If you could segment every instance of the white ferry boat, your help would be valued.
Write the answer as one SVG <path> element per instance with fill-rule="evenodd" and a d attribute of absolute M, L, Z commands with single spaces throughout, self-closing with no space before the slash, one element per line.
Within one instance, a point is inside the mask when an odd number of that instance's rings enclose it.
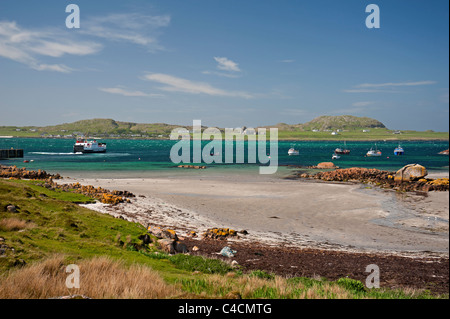
<path fill-rule="evenodd" d="M 74 146 L 73 151 L 75 153 L 102 153 L 106 152 L 106 143 L 99 143 L 95 140 L 87 141 L 89 140 L 77 140 Z"/>

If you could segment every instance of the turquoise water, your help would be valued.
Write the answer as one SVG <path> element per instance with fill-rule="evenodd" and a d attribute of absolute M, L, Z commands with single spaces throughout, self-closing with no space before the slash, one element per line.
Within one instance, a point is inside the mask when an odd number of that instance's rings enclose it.
<path fill-rule="evenodd" d="M 140 176 L 167 171 L 172 172 L 175 165 L 169 159 L 170 150 L 177 141 L 163 140 L 100 140 L 107 143 L 108 149 L 107 153 L 101 154 L 73 154 L 73 148 L 74 140 L 64 139 L 14 138 L 0 138 L 0 149 L 17 148 L 23 148 L 25 154 L 23 159 L 11 159 L 0 162 L 5 165 L 15 165 L 33 170 L 42 169 L 52 173 L 64 173 L 69 174 L 86 172 L 95 176 L 117 174 L 133 177 Z M 449 141 L 405 141 L 400 144 L 405 150 L 405 156 L 396 156 L 392 153 L 399 143 L 395 141 L 379 141 L 375 144 L 384 154 L 380 157 L 365 157 L 366 152 L 374 146 L 374 142 L 346 142 L 346 147 L 351 150 L 350 155 L 342 155 L 340 159 L 334 161 L 340 168 L 353 167 L 359 167 L 376 168 L 386 170 L 397 170 L 407 164 L 416 163 L 423 165 L 430 171 L 449 171 L 449 157 L 438 153 L 449 148 Z M 279 166 L 292 165 L 300 165 L 305 166 L 316 165 L 320 162 L 331 161 L 331 157 L 336 147 L 343 147 L 343 143 L 332 141 L 280 141 L 278 145 L 279 157 Z M 217 172 L 240 172 L 245 171 L 258 173 L 259 164 L 211 164 L 208 169 Z M 288 156 L 287 152 L 292 146 L 300 151 L 300 156 Z M 23 163 L 24 160 L 33 160 L 33 163 Z M 246 142 L 244 148 L 247 152 Z M 177 174 L 181 171 L 176 169 Z"/>

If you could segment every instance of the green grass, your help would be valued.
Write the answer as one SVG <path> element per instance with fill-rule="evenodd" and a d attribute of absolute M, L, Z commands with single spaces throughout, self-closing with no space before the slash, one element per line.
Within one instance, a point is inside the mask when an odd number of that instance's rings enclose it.
<path fill-rule="evenodd" d="M 322 279 L 313 279 L 300 277 L 285 279 L 263 271 L 254 271 L 248 274 L 239 269 L 233 269 L 228 263 L 215 259 L 181 254 L 169 255 L 157 250 L 154 246 L 143 247 L 138 237 L 146 232 L 145 228 L 139 224 L 130 222 L 83 208 L 74 203 L 92 200 L 84 195 L 48 190 L 38 181 L 10 180 L 0 179 L 0 219 L 15 218 L 33 223 L 33 227 L 17 231 L 0 230 L 0 238 L 5 239 L 4 244 L 15 250 L 7 249 L 6 256 L 0 257 L 0 275 L 17 268 L 20 260 L 30 264 L 48 259 L 55 254 L 63 254 L 68 261 L 73 263 L 99 256 L 107 256 L 123 262 L 127 265 L 137 264 L 150 267 L 159 273 L 167 283 L 179 286 L 191 298 L 227 298 L 232 294 L 237 294 L 245 298 L 333 298 L 345 296 L 351 298 L 437 298 L 426 292 L 407 292 L 399 290 L 368 290 L 360 283 L 347 278 L 332 282 Z M 6 208 L 9 204 L 16 205 L 18 213 L 8 212 Z"/>

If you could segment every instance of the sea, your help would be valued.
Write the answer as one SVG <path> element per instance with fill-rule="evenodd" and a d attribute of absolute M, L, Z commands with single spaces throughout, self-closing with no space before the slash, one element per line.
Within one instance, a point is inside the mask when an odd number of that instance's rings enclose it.
<path fill-rule="evenodd" d="M 107 152 L 95 154 L 73 154 L 73 146 L 76 140 L 68 139 L 34 138 L 0 138 L 0 149 L 18 148 L 24 150 L 24 158 L 0 160 L 0 164 L 7 165 L 14 165 L 32 170 L 41 169 L 53 174 L 58 173 L 65 177 L 124 178 L 132 178 L 186 176 L 202 174 L 207 175 L 223 176 L 229 174 L 259 174 L 259 168 L 261 164 L 258 158 L 255 164 L 238 163 L 234 162 L 226 164 L 215 163 L 211 164 L 197 163 L 203 165 L 207 165 L 207 169 L 198 170 L 177 168 L 178 163 L 173 163 L 170 158 L 170 151 L 177 141 L 163 140 L 99 139 L 102 143 L 107 143 Z M 279 177 L 288 176 L 292 171 L 316 165 L 321 162 L 333 162 L 341 168 L 357 167 L 374 168 L 383 170 L 396 171 L 405 165 L 415 163 L 425 166 L 430 173 L 449 173 L 449 156 L 437 154 L 449 148 L 449 141 L 401 141 L 401 145 L 406 152 L 401 156 L 394 156 L 394 149 L 399 145 L 399 141 L 388 141 L 346 141 L 345 143 L 337 141 L 278 141 L 278 170 L 275 176 Z M 335 148 L 345 148 L 351 151 L 349 155 L 341 155 L 341 159 L 332 159 Z M 375 147 L 383 152 L 381 157 L 365 157 L 367 151 Z M 299 150 L 299 156 L 289 156 L 288 151 L 291 147 Z M 244 143 L 245 160 L 248 154 L 248 142 L 233 142 Z M 273 154 L 270 154 L 269 141 L 265 146 L 266 154 L 272 158 Z M 223 162 L 225 159 L 225 145 L 222 149 Z M 209 141 L 202 141 L 203 148 Z"/>

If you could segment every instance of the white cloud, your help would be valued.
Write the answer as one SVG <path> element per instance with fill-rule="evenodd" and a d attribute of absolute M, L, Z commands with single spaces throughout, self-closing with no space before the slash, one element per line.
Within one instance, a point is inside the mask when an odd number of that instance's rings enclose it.
<path fill-rule="evenodd" d="M 207 83 L 201 82 L 196 82 L 181 78 L 165 74 L 157 73 L 151 73 L 142 77 L 146 80 L 152 81 L 166 85 L 165 86 L 158 88 L 165 91 L 174 92 L 180 92 L 194 94 L 204 94 L 214 96 L 239 97 L 248 99 L 253 98 L 253 95 L 245 92 L 235 91 L 227 91 L 222 89 L 216 88 Z"/>
<path fill-rule="evenodd" d="M 169 15 L 157 16 L 144 15 L 137 13 L 125 13 L 121 14 L 110 14 L 105 16 L 89 18 L 85 21 L 80 29 L 80 33 L 91 36 L 103 38 L 111 41 L 128 42 L 146 47 L 150 51 L 162 50 L 163 48 L 158 42 L 159 29 L 166 27 L 170 24 L 171 19 Z"/>
<path fill-rule="evenodd" d="M 346 90 L 342 90 L 342 92 L 347 93 L 405 93 L 404 91 L 390 90 L 386 90 L 368 89 L 348 89 Z"/>
<path fill-rule="evenodd" d="M 228 73 L 213 71 L 203 71 L 202 74 L 211 75 L 216 75 L 229 78 L 238 78 L 242 76 L 237 74 Z"/>
<path fill-rule="evenodd" d="M 342 92 L 349 93 L 407 93 L 404 91 L 393 90 L 393 88 L 400 87 L 408 87 L 417 86 L 432 85 L 438 83 L 435 81 L 418 81 L 414 82 L 392 82 L 373 84 L 375 83 L 366 83 L 357 85 L 350 89 L 343 90 Z"/>
<path fill-rule="evenodd" d="M 102 46 L 97 43 L 85 41 L 76 41 L 71 38 L 69 39 L 66 34 L 60 32 L 48 30 L 29 30 L 19 27 L 15 21 L 0 21 L 0 56 L 26 65 L 33 69 L 40 71 L 52 71 L 66 73 L 72 72 L 74 69 L 62 64 L 45 64 L 40 61 L 43 57 L 58 58 L 67 55 L 77 55 L 81 56 L 95 53 L 101 50 Z"/>
<path fill-rule="evenodd" d="M 438 82 L 434 81 L 418 81 L 416 82 L 407 82 L 393 83 L 393 82 L 377 84 L 372 84 L 368 83 L 362 84 L 355 86 L 358 88 L 371 88 L 390 87 L 409 86 L 419 86 L 436 84 Z"/>
<path fill-rule="evenodd" d="M 287 60 L 282 60 L 278 62 L 285 63 L 292 63 L 296 61 L 292 59 L 285 59 Z"/>
<path fill-rule="evenodd" d="M 217 68 L 224 71 L 237 72 L 241 72 L 241 71 L 237 63 L 225 57 L 214 57 L 214 58 L 218 63 Z"/>
<path fill-rule="evenodd" d="M 159 94 L 153 94 L 147 93 L 140 91 L 129 91 L 119 87 L 114 87 L 116 88 L 99 88 L 99 90 L 108 93 L 112 94 L 116 94 L 129 97 L 160 97 L 163 95 Z"/>

